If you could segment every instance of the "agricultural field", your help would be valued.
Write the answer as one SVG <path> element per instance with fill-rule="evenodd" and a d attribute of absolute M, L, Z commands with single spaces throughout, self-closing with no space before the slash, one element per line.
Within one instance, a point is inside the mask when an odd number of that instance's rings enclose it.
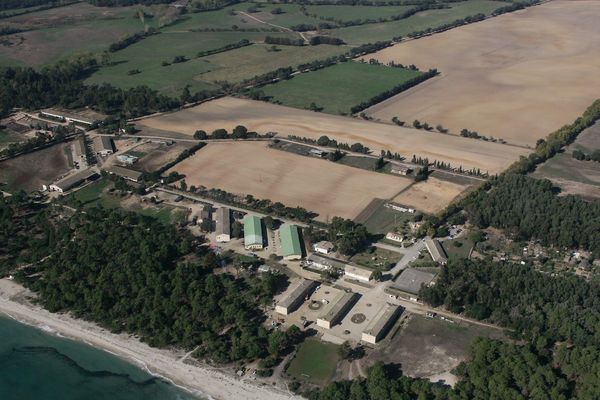
<path fill-rule="evenodd" d="M 517 147 L 447 135 L 361 120 L 286 107 L 269 103 L 229 97 L 225 97 L 180 111 L 143 119 L 136 123 L 142 129 L 153 128 L 192 135 L 198 129 L 209 131 L 221 128 L 231 130 L 239 124 L 260 133 L 276 132 L 281 136 L 295 135 L 317 139 L 322 135 L 326 135 L 341 142 L 348 143 L 360 142 L 371 149 L 376 155 L 383 149 L 399 153 L 410 159 L 414 154 L 434 160 L 446 161 L 457 168 L 460 164 L 466 169 L 477 168 L 492 174 L 501 172 L 521 156 L 529 154 L 529 150 Z"/>
<path fill-rule="evenodd" d="M 563 194 L 571 194 L 580 196 L 585 199 L 591 200 L 600 199 L 600 163 L 592 161 L 588 161 L 578 160 L 572 157 L 573 150 L 578 150 L 590 155 L 595 150 L 600 149 L 600 122 L 596 124 L 580 133 L 575 141 L 561 152 L 557 154 L 539 166 L 531 176 L 542 179 L 548 179 L 560 188 Z"/>
<path fill-rule="evenodd" d="M 288 106 L 307 109 L 312 103 L 326 113 L 347 115 L 351 113 L 351 108 L 373 97 L 422 74 L 418 71 L 351 61 L 334 65 L 329 67 L 294 76 L 293 78 L 265 86 L 260 89 L 269 97 L 269 101 Z"/>
<path fill-rule="evenodd" d="M 600 2 L 587 0 L 579 1 L 557 0 L 519 12 L 508 14 L 417 40 L 402 43 L 367 56 L 385 62 L 413 63 L 422 69 L 434 67 L 442 71 L 440 76 L 365 110 L 367 114 L 378 120 L 389 121 L 394 117 L 409 121 L 416 119 L 434 126 L 439 123 L 456 134 L 465 128 L 485 136 L 505 139 L 509 144 L 533 147 L 537 140 L 577 118 L 598 96 L 596 89 L 600 84 L 600 35 L 588 35 L 596 29 L 600 11 Z M 557 102 L 557 98 L 569 100 Z"/>
<path fill-rule="evenodd" d="M 185 142 L 174 143 L 170 145 L 155 143 L 146 143 L 134 148 L 133 152 L 138 152 L 140 159 L 134 164 L 133 169 L 144 172 L 151 172 L 156 170 L 170 162 L 174 161 L 183 151 L 193 146 L 193 143 Z"/>
<path fill-rule="evenodd" d="M 326 221 L 335 216 L 353 219 L 375 197 L 389 198 L 410 184 L 409 179 L 351 168 L 324 160 L 296 155 L 288 152 L 271 149 L 261 142 L 240 142 L 236 143 L 210 143 L 194 155 L 177 164 L 165 173 L 173 171 L 184 174 L 186 183 L 190 186 L 224 189 L 229 192 L 243 195 L 250 194 L 257 198 L 278 201 L 288 206 L 299 206 L 319 214 L 317 220 Z"/>
<path fill-rule="evenodd" d="M 424 30 L 428 28 L 435 28 L 462 18 L 480 13 L 488 15 L 497 8 L 506 6 L 506 2 L 483 0 L 469 0 L 449 4 L 450 9 L 429 10 L 421 12 L 402 20 L 363 25 L 327 30 L 327 35 L 339 38 L 352 45 L 357 45 L 367 43 L 372 43 L 377 41 L 390 40 L 395 37 L 401 36 L 405 36 L 412 32 Z"/>
<path fill-rule="evenodd" d="M 449 203 L 468 190 L 469 186 L 462 185 L 430 177 L 426 180 L 415 184 L 394 198 L 394 202 L 414 208 L 425 213 L 434 214 L 444 209 Z"/>
<path fill-rule="evenodd" d="M 0 65 L 10 65 L 14 64 L 36 66 L 40 66 L 52 63 L 69 56 L 89 52 L 100 52 L 106 50 L 110 44 L 119 40 L 124 36 L 144 29 L 144 25 L 137 16 L 135 7 L 120 7 L 108 8 L 96 7 L 83 2 L 73 5 L 55 8 L 2 19 L 2 25 L 27 30 L 23 32 L 3 36 L 0 42 Z M 153 19 L 148 19 L 144 22 L 149 25 L 154 24 Z"/>
<path fill-rule="evenodd" d="M 0 186 L 2 190 L 11 191 L 26 190 L 24 191 L 42 190 L 42 185 L 52 183 L 67 173 L 70 169 L 66 152 L 71 144 L 70 142 L 53 145 L 50 147 L 0 162 Z"/>
<path fill-rule="evenodd" d="M 461 362 L 466 360 L 468 350 L 470 346 L 477 337 L 487 337 L 497 339 L 503 339 L 505 334 L 499 329 L 490 328 L 459 322 L 451 323 L 435 318 L 430 319 L 416 315 L 411 315 L 406 323 L 395 335 L 391 334 L 389 339 L 385 339 L 380 346 L 360 361 L 363 370 L 378 361 L 401 364 L 403 373 L 412 377 L 427 378 L 433 381 L 443 380 L 448 384 L 456 383 L 456 378 L 451 372 Z"/>
<path fill-rule="evenodd" d="M 323 342 L 316 339 L 306 339 L 299 347 L 287 371 L 290 376 L 299 380 L 321 385 L 325 384 L 332 379 L 336 371 L 337 365 L 340 360 L 338 353 L 338 345 Z"/>

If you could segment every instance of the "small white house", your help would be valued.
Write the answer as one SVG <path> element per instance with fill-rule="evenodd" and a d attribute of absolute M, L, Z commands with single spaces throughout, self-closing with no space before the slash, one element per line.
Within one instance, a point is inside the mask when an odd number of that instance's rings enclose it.
<path fill-rule="evenodd" d="M 328 254 L 333 251 L 334 247 L 333 243 L 332 243 L 328 241 L 321 241 L 313 245 L 314 251 L 318 253 L 324 254 Z"/>

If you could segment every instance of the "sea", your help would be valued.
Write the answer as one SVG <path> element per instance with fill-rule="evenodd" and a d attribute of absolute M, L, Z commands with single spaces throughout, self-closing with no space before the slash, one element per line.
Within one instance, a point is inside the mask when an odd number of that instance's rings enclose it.
<path fill-rule="evenodd" d="M 59 337 L 49 332 L 0 316 L 0 399 L 5 400 L 168 400 L 195 400 L 202 399 L 158 377 L 153 376 L 144 370 L 109 353 L 79 342 Z"/>

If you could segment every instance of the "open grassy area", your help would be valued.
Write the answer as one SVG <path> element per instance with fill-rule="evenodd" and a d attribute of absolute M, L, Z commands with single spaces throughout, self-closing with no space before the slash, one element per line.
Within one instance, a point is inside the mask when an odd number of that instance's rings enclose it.
<path fill-rule="evenodd" d="M 401 259 L 403 255 L 399 253 L 388 250 L 375 247 L 372 247 L 366 251 L 353 255 L 350 260 L 355 263 L 371 269 L 379 269 L 383 271 L 387 271 L 397 263 Z"/>
<path fill-rule="evenodd" d="M 325 112 L 335 114 L 349 114 L 352 107 L 400 84 L 420 75 L 420 72 L 399 68 L 395 68 L 351 61 L 334 65 L 326 68 L 298 75 L 288 80 L 282 81 L 261 88 L 267 96 L 271 97 L 271 101 L 299 108 L 308 108 L 311 103 L 315 104 Z"/>
<path fill-rule="evenodd" d="M 390 40 L 395 37 L 400 36 L 405 36 L 411 32 L 434 28 L 452 22 L 457 19 L 462 18 L 480 13 L 489 14 L 496 9 L 507 4 L 503 2 L 484 0 L 468 0 L 463 2 L 449 3 L 451 9 L 429 10 L 420 12 L 408 18 L 396 21 L 334 29 L 327 31 L 329 35 L 340 38 L 350 44 L 360 44 L 384 40 Z"/>
<path fill-rule="evenodd" d="M 368 215 L 364 221 L 359 221 L 366 227 L 368 231 L 374 234 L 380 234 L 384 235 L 389 232 L 413 219 L 414 214 L 403 212 L 393 210 L 384 206 L 385 202 L 384 201 L 377 205 L 370 215 Z"/>
<path fill-rule="evenodd" d="M 376 168 L 377 159 L 369 157 L 354 156 L 350 155 L 346 155 L 336 162 L 341 164 L 353 167 L 374 171 Z"/>
<path fill-rule="evenodd" d="M 359 5 L 355 6 L 349 5 L 343 5 L 310 5 L 306 7 L 307 13 L 310 15 L 316 15 L 323 18 L 332 18 L 336 21 L 348 21 L 363 20 L 367 19 L 372 20 L 377 20 L 380 18 L 388 18 L 399 15 L 413 8 L 413 6 L 367 6 Z"/>
<path fill-rule="evenodd" d="M 338 346 L 334 344 L 322 342 L 316 339 L 307 339 L 299 348 L 287 371 L 287 373 L 296 379 L 322 385 L 326 383 L 332 378 L 335 373 L 337 364 L 339 361 Z"/>
<path fill-rule="evenodd" d="M 0 130 L 0 145 L 4 145 L 10 143 L 18 142 L 24 140 L 20 135 L 8 131 L 2 130 Z"/>
<path fill-rule="evenodd" d="M 456 239 L 447 240 L 442 242 L 442 246 L 446 253 L 449 259 L 468 258 L 470 252 L 473 247 L 473 242 L 467 237 L 454 238 Z"/>

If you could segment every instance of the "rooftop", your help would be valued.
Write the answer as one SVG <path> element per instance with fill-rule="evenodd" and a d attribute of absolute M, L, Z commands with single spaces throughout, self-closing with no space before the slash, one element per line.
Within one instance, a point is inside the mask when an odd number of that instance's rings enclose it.
<path fill-rule="evenodd" d="M 317 282 L 312 280 L 304 279 L 294 289 L 284 298 L 278 303 L 279 306 L 287 308 L 291 306 L 298 298 L 298 297 L 302 296 L 309 290 L 316 286 Z"/>
<path fill-rule="evenodd" d="M 254 216 L 246 216 L 244 220 L 244 241 L 246 246 L 258 244 L 262 245 L 263 243 L 262 227 L 261 218 Z"/>
<path fill-rule="evenodd" d="M 57 181 L 53 185 L 60 188 L 61 190 L 65 191 L 76 185 L 81 182 L 94 176 L 97 175 L 97 171 L 93 169 L 87 169 L 80 171 L 65 177 Z"/>
<path fill-rule="evenodd" d="M 370 279 L 373 272 L 372 270 L 352 265 L 345 265 L 345 273 L 348 274 L 352 274 L 361 276 Z"/>
<path fill-rule="evenodd" d="M 230 235 L 231 230 L 230 223 L 230 212 L 229 208 L 221 207 L 216 210 L 216 235 Z M 202 210 L 200 213 L 201 215 L 206 210 Z"/>
<path fill-rule="evenodd" d="M 351 292 L 340 291 L 331 303 L 329 308 L 325 310 L 319 318 L 326 321 L 330 321 L 336 317 L 340 312 L 341 310 L 345 308 L 348 303 L 353 300 L 356 294 Z"/>
<path fill-rule="evenodd" d="M 93 145 L 95 150 L 98 151 L 104 150 L 113 151 L 113 146 L 111 138 L 107 136 L 95 136 L 93 140 Z"/>
<path fill-rule="evenodd" d="M 392 304 L 386 303 L 372 320 L 370 321 L 365 330 L 364 333 L 374 336 L 378 336 L 381 332 L 386 326 L 388 322 L 399 310 L 399 306 L 397 306 Z"/>
<path fill-rule="evenodd" d="M 140 180 L 143 173 L 141 172 L 122 167 L 114 165 L 103 169 L 106 171 L 113 174 L 136 181 Z"/>
<path fill-rule="evenodd" d="M 435 276 L 434 274 L 422 271 L 412 268 L 406 268 L 401 274 L 398 278 L 391 286 L 391 288 L 404 292 L 412 294 L 418 294 L 420 290 L 422 285 L 427 285 L 432 282 Z"/>
<path fill-rule="evenodd" d="M 347 264 L 340 260 L 330 258 L 321 256 L 316 254 L 312 254 L 308 257 L 308 261 L 317 263 L 318 264 L 329 266 L 329 267 L 343 269 Z"/>
<path fill-rule="evenodd" d="M 98 122 L 108 118 L 108 116 L 94 111 L 90 109 L 69 110 L 60 108 L 49 108 L 41 111 L 44 114 L 60 117 L 71 120 L 82 122 L 89 124 L 93 124 L 94 122 Z"/>
<path fill-rule="evenodd" d="M 299 229 L 296 225 L 288 224 L 283 224 L 279 229 L 282 247 L 283 256 L 291 256 L 295 255 L 302 256 L 302 250 L 299 233 Z"/>
<path fill-rule="evenodd" d="M 439 241 L 437 240 L 428 238 L 426 241 L 426 246 L 432 258 L 436 262 L 446 262 L 447 258 L 446 254 Z"/>

